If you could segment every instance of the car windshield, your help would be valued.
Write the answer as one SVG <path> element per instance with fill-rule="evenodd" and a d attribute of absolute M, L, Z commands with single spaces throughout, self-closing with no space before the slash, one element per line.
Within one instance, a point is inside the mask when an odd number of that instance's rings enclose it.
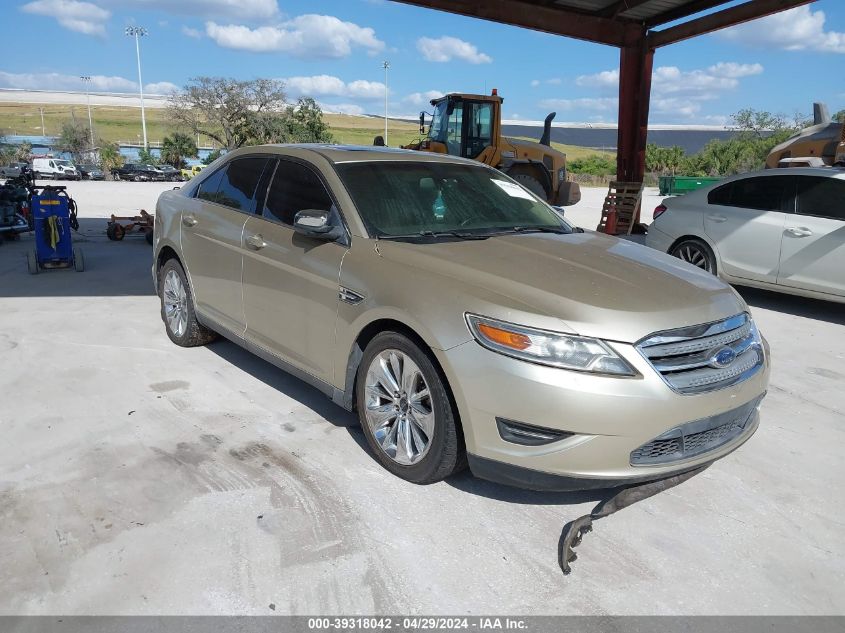
<path fill-rule="evenodd" d="M 379 237 L 404 237 L 427 236 L 466 237 L 490 235 L 505 232 L 549 231 L 568 233 L 572 230 L 551 207 L 523 188 L 492 169 L 480 166 L 434 162 L 385 161 L 338 164 L 337 169 L 370 234 Z"/>
<path fill-rule="evenodd" d="M 66 160 L 55 160 L 56 164 L 62 166 L 67 167 L 72 166 L 70 162 Z"/>

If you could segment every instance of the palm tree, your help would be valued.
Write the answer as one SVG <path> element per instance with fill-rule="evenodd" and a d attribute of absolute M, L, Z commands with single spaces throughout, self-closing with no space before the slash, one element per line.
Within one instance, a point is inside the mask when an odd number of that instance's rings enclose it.
<path fill-rule="evenodd" d="M 184 158 L 194 158 L 198 156 L 198 150 L 193 138 L 187 134 L 176 132 L 171 135 L 165 137 L 162 142 L 161 157 L 162 161 L 169 164 L 178 169 L 184 166 Z"/>

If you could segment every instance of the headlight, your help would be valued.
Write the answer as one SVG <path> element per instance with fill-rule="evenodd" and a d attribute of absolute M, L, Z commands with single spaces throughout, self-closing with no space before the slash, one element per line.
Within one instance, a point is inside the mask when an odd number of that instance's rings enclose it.
<path fill-rule="evenodd" d="M 513 324 L 471 314 L 466 314 L 467 322 L 474 337 L 482 346 L 499 353 L 526 361 L 572 370 L 620 376 L 634 376 L 638 373 L 602 340 L 546 331 Z"/>

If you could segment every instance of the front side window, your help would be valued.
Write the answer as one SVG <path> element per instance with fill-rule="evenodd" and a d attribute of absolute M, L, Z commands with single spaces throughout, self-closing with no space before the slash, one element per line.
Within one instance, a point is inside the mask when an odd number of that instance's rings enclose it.
<path fill-rule="evenodd" d="M 268 161 L 267 157 L 247 157 L 233 160 L 201 184 L 197 193 L 197 197 L 238 210 L 250 213 L 254 211 L 254 196 L 263 171 Z"/>
<path fill-rule="evenodd" d="M 567 233 L 572 230 L 548 205 L 496 171 L 479 166 L 433 162 L 386 161 L 339 164 L 337 169 L 370 234 L 381 237 L 456 237 L 481 237 L 499 233 L 544 230 Z"/>
<path fill-rule="evenodd" d="M 845 220 L 845 180 L 834 178 L 810 176 L 803 176 L 799 178 L 798 214 L 822 217 L 838 220 Z"/>
<path fill-rule="evenodd" d="M 264 217 L 276 220 L 286 225 L 293 226 L 296 214 L 300 211 L 310 209 L 329 212 L 334 204 L 321 180 L 313 170 L 306 166 L 292 161 L 280 160 L 269 189 L 263 211 Z"/>

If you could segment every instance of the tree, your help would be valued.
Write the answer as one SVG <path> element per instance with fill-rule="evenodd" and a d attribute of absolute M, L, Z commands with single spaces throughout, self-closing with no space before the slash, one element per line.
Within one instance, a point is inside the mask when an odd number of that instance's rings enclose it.
<path fill-rule="evenodd" d="M 215 149 L 206 156 L 202 161 L 205 166 L 209 165 L 223 155 L 222 149 Z"/>
<path fill-rule="evenodd" d="M 748 108 L 739 111 L 731 117 L 735 127 L 733 128 L 744 134 L 760 138 L 764 138 L 769 133 L 775 133 L 795 129 L 793 125 L 790 125 L 784 116 L 766 111 L 760 111 Z"/>
<path fill-rule="evenodd" d="M 32 150 L 32 146 L 30 142 L 26 141 L 18 145 L 15 151 L 14 157 L 15 161 L 22 162 L 29 162 L 31 159 Z"/>
<path fill-rule="evenodd" d="M 186 165 L 184 158 L 196 158 L 198 155 L 198 150 L 193 137 L 183 133 L 176 132 L 171 135 L 167 136 L 163 139 L 161 153 L 162 161 L 178 169 Z"/>
<path fill-rule="evenodd" d="M 255 118 L 253 122 L 253 129 L 250 142 L 255 144 L 274 143 L 331 143 L 333 138 L 328 125 L 324 120 L 322 110 L 312 97 L 300 98 L 296 104 L 288 106 L 282 113 L 265 113 Z"/>
<path fill-rule="evenodd" d="M 155 165 L 159 164 L 159 159 L 147 148 L 141 148 L 138 153 L 138 162 L 144 164 Z"/>
<path fill-rule="evenodd" d="M 107 174 L 111 174 L 111 170 L 121 168 L 124 163 L 124 157 L 120 154 L 118 144 L 100 139 L 100 149 L 99 151 L 102 171 Z"/>
<path fill-rule="evenodd" d="M 568 170 L 572 173 L 586 174 L 596 176 L 603 176 L 615 173 L 617 168 L 616 161 L 609 157 L 598 154 L 593 154 L 580 159 L 576 159 L 568 162 Z"/>
<path fill-rule="evenodd" d="M 845 124 L 845 109 L 844 109 L 835 113 L 832 117 L 834 121 Z"/>
<path fill-rule="evenodd" d="M 73 155 L 74 159 L 79 159 L 84 151 L 90 148 L 90 133 L 88 127 L 79 122 L 74 118 L 62 124 L 61 132 L 57 143 L 57 147 L 60 151 L 67 152 Z"/>
<path fill-rule="evenodd" d="M 242 146 L 256 136 L 256 128 L 264 127 L 259 123 L 267 114 L 284 112 L 286 96 L 283 83 L 277 80 L 263 79 L 240 81 L 232 78 L 212 77 L 198 77 L 190 80 L 183 90 L 170 96 L 169 113 L 176 123 L 196 134 L 202 134 L 215 140 L 227 149 L 232 150 Z"/>

